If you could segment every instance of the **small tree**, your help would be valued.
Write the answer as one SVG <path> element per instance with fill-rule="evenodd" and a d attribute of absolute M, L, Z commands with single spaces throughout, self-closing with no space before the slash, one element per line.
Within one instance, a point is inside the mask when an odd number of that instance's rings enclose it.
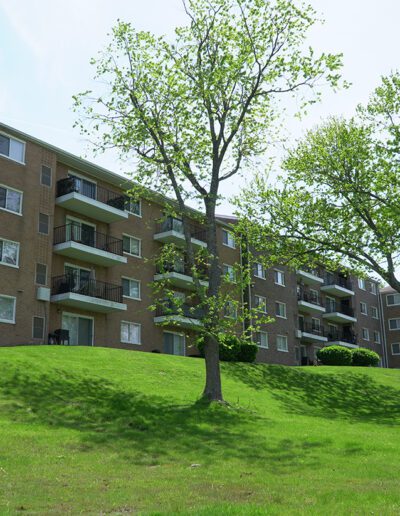
<path fill-rule="evenodd" d="M 348 121 L 332 118 L 315 130 L 309 132 L 296 148 L 289 152 L 283 163 L 285 174 L 281 179 L 283 187 L 272 187 L 264 177 L 259 176 L 240 200 L 243 222 L 250 239 L 261 249 L 268 252 L 270 259 L 296 266 L 324 264 L 327 268 L 336 269 L 344 265 L 358 274 L 364 275 L 373 271 L 395 289 L 400 291 L 400 278 L 398 274 L 400 263 L 400 176 L 399 172 L 400 138 L 400 75 L 397 73 L 383 79 L 380 87 L 376 89 L 366 107 L 358 107 L 357 116 Z"/>
<path fill-rule="evenodd" d="M 205 295 L 199 290 L 205 310 L 203 331 L 207 338 L 205 346 L 206 382 L 203 395 L 210 400 L 222 400 L 217 337 L 220 331 L 221 289 L 221 273 L 218 255 L 216 209 L 224 185 L 241 172 L 243 168 L 263 152 L 273 123 L 280 115 L 279 98 L 293 94 L 302 99 L 302 108 L 320 97 L 314 86 L 322 76 L 330 86 L 338 86 L 341 55 L 326 54 L 316 57 L 311 49 L 304 49 L 305 36 L 317 18 L 311 6 L 287 0 L 189 0 L 183 4 L 188 17 L 188 25 L 176 29 L 174 41 L 136 30 L 128 23 L 119 22 L 113 30 L 111 43 L 100 56 L 92 61 L 96 68 L 95 78 L 102 82 L 97 93 L 86 92 L 75 97 L 75 107 L 83 116 L 77 123 L 85 135 L 95 136 L 95 144 L 100 151 L 116 147 L 122 155 L 136 158 L 135 180 L 143 186 L 174 197 L 177 203 L 176 212 L 183 220 L 188 259 L 192 267 L 195 262 L 188 221 L 192 214 L 187 207 L 188 201 L 202 208 L 207 229 L 208 273 L 209 286 Z"/>

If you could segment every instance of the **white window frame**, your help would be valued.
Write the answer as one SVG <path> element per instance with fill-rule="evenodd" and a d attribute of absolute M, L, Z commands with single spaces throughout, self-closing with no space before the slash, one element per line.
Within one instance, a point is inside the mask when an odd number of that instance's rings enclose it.
<path fill-rule="evenodd" d="M 266 270 L 264 266 L 261 262 L 255 262 L 253 266 L 253 271 L 254 277 L 256 277 L 260 279 L 266 280 Z M 261 269 L 261 275 L 258 274 L 260 267 Z"/>
<path fill-rule="evenodd" d="M 375 283 L 371 281 L 370 283 L 370 287 L 371 287 L 369 291 L 371 294 L 376 295 L 377 295 L 377 287 L 376 283 Z"/>
<path fill-rule="evenodd" d="M 379 331 L 378 330 L 374 330 L 373 335 L 374 335 L 373 339 L 374 337 L 374 343 L 379 344 L 381 344 L 381 335 Z"/>
<path fill-rule="evenodd" d="M 372 305 L 370 307 L 371 313 L 371 317 L 374 319 L 379 319 L 379 315 L 378 308 L 376 306 Z"/>
<path fill-rule="evenodd" d="M 20 161 L 13 158 L 4 154 L 0 153 L 0 157 L 8 159 L 14 162 L 19 164 L 24 165 L 26 164 L 25 160 L 26 150 L 26 142 L 20 139 L 10 135 L 0 130 L 0 134 L 5 137 L 10 139 L 10 141 L 13 140 L 22 144 L 23 144 L 23 161 Z"/>
<path fill-rule="evenodd" d="M 142 332 L 141 325 L 142 324 L 131 321 L 128 321 L 122 320 L 120 324 L 120 342 L 125 344 L 134 345 L 142 345 L 142 341 L 141 336 L 142 338 Z M 137 326 L 139 329 L 139 342 L 137 343 L 135 343 L 128 341 L 123 340 L 122 335 L 122 324 L 125 324 Z"/>
<path fill-rule="evenodd" d="M 53 183 L 53 172 L 52 167 L 49 166 L 42 163 L 41 165 L 40 172 L 40 185 L 45 187 L 47 188 L 51 188 Z M 49 169 L 50 171 L 50 185 L 45 184 L 42 182 L 43 172 L 43 167 L 45 167 Z"/>
<path fill-rule="evenodd" d="M 32 315 L 32 338 L 35 339 L 40 340 L 45 338 L 45 317 L 41 316 L 34 315 L 33 317 Z M 43 335 L 40 337 L 35 337 L 34 334 L 34 319 L 41 319 L 43 322 Z"/>
<path fill-rule="evenodd" d="M 276 340 L 276 347 L 277 351 L 283 352 L 287 352 L 289 351 L 288 346 L 288 339 L 286 335 L 279 335 L 278 333 Z M 285 340 L 286 344 L 286 349 L 279 349 L 278 344 L 278 338 L 281 338 Z"/>
<path fill-rule="evenodd" d="M 139 214 L 133 212 L 126 208 L 125 209 L 126 212 L 131 215 L 135 216 L 139 218 L 142 218 L 142 199 L 140 199 L 137 201 L 134 202 L 139 202 Z M 130 199 L 128 200 L 132 200 L 134 199 Z"/>
<path fill-rule="evenodd" d="M 265 331 L 259 330 L 257 333 L 258 337 L 261 337 L 262 334 L 265 338 L 265 341 L 266 345 L 261 345 L 261 338 L 257 338 L 257 342 L 256 340 L 257 346 L 261 349 L 269 349 L 269 342 L 268 333 Z"/>
<path fill-rule="evenodd" d="M 129 299 L 141 301 L 141 281 L 131 277 L 122 276 L 121 279 L 123 280 L 134 281 L 138 283 L 139 297 L 135 298 L 137 297 L 128 296 L 123 294 L 123 297 Z"/>
<path fill-rule="evenodd" d="M 365 292 L 366 288 L 366 280 L 362 278 L 358 278 L 358 285 L 359 289 L 364 290 Z"/>
<path fill-rule="evenodd" d="M 321 325 L 322 327 L 321 320 L 321 319 L 315 317 L 311 317 L 311 322 L 312 328 L 316 330 L 321 331 Z M 315 326 L 314 322 L 317 321 L 317 323 Z"/>
<path fill-rule="evenodd" d="M 139 254 L 137 255 L 127 251 L 123 250 L 123 253 L 129 256 L 131 256 L 137 258 L 142 258 L 142 239 L 139 238 L 129 234 L 123 233 L 123 238 L 126 237 L 130 238 L 128 239 L 133 239 L 138 241 L 139 243 Z M 131 246 L 130 244 L 130 248 L 131 250 Z"/>
<path fill-rule="evenodd" d="M 360 313 L 364 315 L 368 315 L 368 307 L 366 302 L 360 301 Z M 365 307 L 365 310 L 362 309 Z"/>
<path fill-rule="evenodd" d="M 44 286 L 47 285 L 48 275 L 48 265 L 40 262 L 36 262 L 35 267 L 35 283 L 36 285 L 40 285 Z M 45 266 L 46 270 L 45 283 L 38 283 L 37 280 L 37 265 L 41 265 Z"/>
<path fill-rule="evenodd" d="M 284 314 L 286 315 L 280 315 L 277 313 L 275 315 L 275 316 L 283 319 L 287 319 L 287 310 L 286 303 L 279 301 L 275 301 L 275 307 L 277 308 L 277 304 L 278 305 L 280 305 L 284 307 Z M 275 311 L 276 313 L 277 311 L 277 309 Z"/>
<path fill-rule="evenodd" d="M 389 318 L 388 321 L 388 325 L 389 331 L 396 331 L 400 330 L 400 318 Z M 394 328 L 391 328 L 390 326 L 390 322 L 394 320 L 399 321 L 399 323 L 398 327 Z"/>
<path fill-rule="evenodd" d="M 274 283 L 277 285 L 282 286 L 286 286 L 285 283 L 285 272 L 281 270 L 277 269 L 274 269 Z M 283 278 L 283 283 L 279 282 L 280 277 L 282 280 Z"/>
<path fill-rule="evenodd" d="M 234 266 L 229 264 L 223 263 L 223 274 L 224 276 L 228 275 L 229 277 L 229 282 L 234 283 L 236 282 L 236 276 Z"/>
<path fill-rule="evenodd" d="M 63 311 L 62 313 L 61 320 L 61 326 L 62 324 L 62 320 L 65 314 L 65 316 L 67 316 L 76 318 L 80 318 L 90 320 L 92 321 L 92 327 L 91 344 L 89 344 L 93 347 L 94 346 L 95 332 L 95 318 L 92 316 L 83 315 L 72 312 L 67 312 Z"/>
<path fill-rule="evenodd" d="M 255 308 L 260 309 L 260 306 L 264 306 L 264 310 L 262 310 L 262 313 L 267 313 L 267 298 L 264 296 L 260 296 L 262 295 L 255 294 L 254 298 L 254 302 Z M 262 301 L 261 305 L 259 304 L 257 304 L 257 299 Z"/>
<path fill-rule="evenodd" d="M 0 237 L 0 241 L 4 242 L 8 242 L 12 244 L 17 244 L 17 262 L 14 266 L 14 264 L 7 263 L 2 261 L 0 256 L 0 265 L 2 265 L 14 268 L 19 268 L 20 256 L 20 242 L 13 241 L 5 238 Z"/>
<path fill-rule="evenodd" d="M 186 356 L 187 349 L 186 346 L 186 336 L 184 333 L 173 331 L 168 330 L 164 330 L 162 334 L 166 333 L 181 336 L 179 337 L 183 337 L 183 346 L 184 354 L 182 355 L 176 355 L 174 354 L 170 356 Z"/>
<path fill-rule="evenodd" d="M 46 236 L 49 236 L 50 234 L 50 215 L 46 213 L 40 212 L 39 211 L 38 222 L 38 234 Z M 44 233 L 40 231 L 40 215 L 43 215 L 47 217 L 47 233 Z"/>
<path fill-rule="evenodd" d="M 236 244 L 233 236 L 231 232 L 225 229 L 222 229 L 222 243 L 223 245 L 232 249 L 236 249 Z M 224 242 L 224 234 L 228 235 L 227 236 L 227 243 Z M 231 241 L 232 243 L 229 242 Z"/>
<path fill-rule="evenodd" d="M 18 212 L 8 209 L 5 207 L 0 207 L 0 211 L 5 211 L 12 214 L 20 216 L 22 216 L 23 196 L 23 192 L 17 189 L 9 187 L 9 186 L 2 184 L 0 184 L 0 188 L 6 189 L 6 204 L 7 202 L 7 191 L 12 191 L 17 193 L 20 194 L 21 198 L 20 207 L 20 211 Z"/>
<path fill-rule="evenodd" d="M 362 340 L 369 341 L 370 339 L 369 333 L 369 329 L 364 327 L 362 329 Z"/>
<path fill-rule="evenodd" d="M 391 293 L 386 295 L 386 306 L 390 307 L 393 306 L 399 306 L 400 304 L 400 302 L 396 303 L 396 302 L 392 304 L 389 304 L 388 301 L 389 296 L 393 296 L 394 300 L 398 295 L 400 300 L 400 293 Z"/>
<path fill-rule="evenodd" d="M 0 299 L 12 299 L 14 303 L 13 304 L 13 316 L 12 320 L 4 319 L 0 319 L 0 323 L 11 324 L 15 324 L 16 314 L 16 297 L 7 295 L 0 294 Z"/>
<path fill-rule="evenodd" d="M 224 309 L 224 317 L 233 320 L 237 320 L 238 314 L 238 309 L 237 305 L 232 302 L 233 301 L 228 301 L 225 306 Z M 232 313 L 234 308 L 234 313 L 233 315 L 225 313 L 227 312 L 227 308 L 228 306 L 232 307 Z"/>
<path fill-rule="evenodd" d="M 392 355 L 400 355 L 400 343 L 398 342 L 394 343 L 392 343 L 391 346 Z M 397 353 L 396 354 L 393 350 L 393 346 L 399 346 L 399 352 Z"/>

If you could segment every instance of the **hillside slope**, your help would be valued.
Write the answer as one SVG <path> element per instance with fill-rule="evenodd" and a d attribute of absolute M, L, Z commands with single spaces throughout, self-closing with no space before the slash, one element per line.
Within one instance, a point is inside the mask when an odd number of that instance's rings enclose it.
<path fill-rule="evenodd" d="M 0 348 L 0 514 L 179 514 L 400 514 L 400 431 L 400 371 L 357 368 L 287 368 L 279 366 L 223 364 L 223 389 L 231 407 L 205 406 L 195 401 L 203 388 L 203 360 L 109 349 L 65 347 Z"/>

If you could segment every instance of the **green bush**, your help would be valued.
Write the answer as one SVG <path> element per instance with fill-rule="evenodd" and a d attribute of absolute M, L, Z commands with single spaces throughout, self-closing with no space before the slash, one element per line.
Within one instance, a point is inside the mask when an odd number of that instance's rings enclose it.
<path fill-rule="evenodd" d="M 257 345 L 241 340 L 240 338 L 233 335 L 224 335 L 219 338 L 219 344 L 220 360 L 230 362 L 238 361 L 245 362 L 254 362 L 258 349 Z M 204 357 L 204 338 L 200 337 L 197 342 L 196 345 L 202 357 Z"/>
<path fill-rule="evenodd" d="M 240 347 L 239 354 L 238 352 L 237 360 L 240 362 L 247 362 L 251 363 L 254 362 L 258 351 L 258 347 L 257 344 L 245 342 L 242 341 Z"/>
<path fill-rule="evenodd" d="M 318 350 L 317 355 L 318 359 L 322 362 L 323 365 L 328 365 L 347 366 L 352 364 L 352 352 L 347 348 L 343 346 L 335 345 L 330 346 Z"/>
<path fill-rule="evenodd" d="M 352 365 L 357 366 L 377 366 L 380 360 L 379 355 L 375 352 L 371 350 L 364 348 L 357 348 L 352 350 Z"/>

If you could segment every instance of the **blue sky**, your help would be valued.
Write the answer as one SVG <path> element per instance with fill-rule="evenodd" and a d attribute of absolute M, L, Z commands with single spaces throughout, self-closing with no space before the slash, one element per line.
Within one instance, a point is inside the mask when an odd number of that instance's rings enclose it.
<path fill-rule="evenodd" d="M 0 0 L 0 120 L 19 129 L 74 153 L 86 157 L 116 172 L 123 173 L 126 165 L 118 163 L 112 155 L 97 156 L 94 160 L 85 141 L 72 126 L 74 119 L 71 96 L 91 86 L 92 71 L 88 60 L 107 43 L 107 33 L 118 18 L 132 22 L 138 28 L 160 33 L 171 33 L 174 27 L 186 20 L 180 0 L 74 0 L 65 1 L 58 0 Z M 351 115 L 357 103 L 366 101 L 370 93 L 379 82 L 380 76 L 400 67 L 400 39 L 399 34 L 400 0 L 311 0 L 312 5 L 322 14 L 326 21 L 325 25 L 315 28 L 310 36 L 309 43 L 318 51 L 344 52 L 344 78 L 352 83 L 351 89 L 336 94 L 326 91 L 322 102 L 311 110 L 309 116 L 300 123 L 288 118 L 286 122 L 288 143 L 294 142 L 304 131 L 330 115 Z M 229 190 L 228 194 L 237 191 L 237 186 Z"/>

